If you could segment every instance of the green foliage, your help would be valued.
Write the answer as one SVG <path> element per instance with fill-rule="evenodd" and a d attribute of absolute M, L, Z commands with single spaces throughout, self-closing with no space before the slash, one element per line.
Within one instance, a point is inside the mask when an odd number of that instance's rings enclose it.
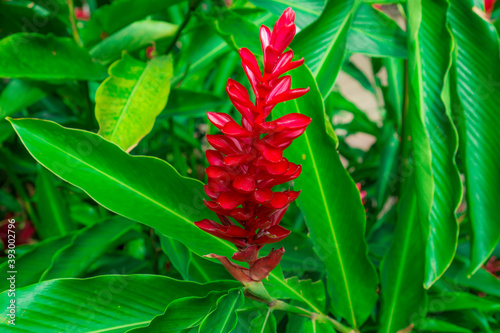
<path fill-rule="evenodd" d="M 498 269 L 500 227 L 496 206 L 500 199 L 499 35 L 500 7 L 486 14 L 483 0 L 242 0 L 224 1 L 192 0 L 38 1 L 0 1 L 0 308 L 2 332 L 246 332 L 272 333 L 395 332 L 500 332 L 500 282 Z M 293 88 L 311 88 L 305 96 L 277 105 L 269 116 L 274 119 L 293 112 L 313 118 L 307 129 L 283 154 L 302 167 L 301 176 L 280 188 L 302 190 L 296 202 L 291 204 L 281 222 L 292 233 L 280 242 L 264 246 L 262 254 L 283 246 L 286 251 L 279 265 L 259 284 L 242 285 L 216 260 L 202 256 L 213 253 L 231 258 L 236 246 L 200 230 L 193 222 L 204 219 L 219 220 L 204 204 L 208 145 L 205 135 L 221 132 L 207 120 L 206 111 L 229 113 L 238 123 L 242 117 L 229 102 L 225 89 L 229 77 L 249 86 L 237 52 L 242 46 L 251 49 L 262 69 L 263 58 L 259 34 L 261 24 L 271 27 L 288 6 L 295 11 L 298 33 L 290 46 L 297 60 L 304 57 L 305 65 L 290 72 Z M 15 225 L 16 246 L 14 258 L 8 247 L 9 224 Z M 16 302 L 16 326 L 8 323 L 11 300 Z M 8 276 L 16 274 L 14 292 Z"/>

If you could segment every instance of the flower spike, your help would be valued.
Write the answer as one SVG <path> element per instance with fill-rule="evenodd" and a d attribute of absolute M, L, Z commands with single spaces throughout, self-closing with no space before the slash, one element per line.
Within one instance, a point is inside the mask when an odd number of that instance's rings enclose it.
<path fill-rule="evenodd" d="M 228 258 L 214 254 L 207 256 L 219 260 L 236 279 L 245 284 L 264 280 L 278 264 L 285 251 L 284 248 L 273 250 L 266 256 L 259 258 L 259 250 L 266 244 L 275 243 L 288 236 L 290 232 L 279 224 L 289 206 L 298 196 L 300 192 L 288 190 L 281 192 L 272 190 L 273 186 L 288 182 L 298 177 L 301 171 L 301 166 L 290 162 L 283 156 L 283 151 L 298 137 L 303 133 L 312 119 L 302 114 L 288 114 L 272 121 L 265 121 L 276 104 L 298 98 L 308 92 L 309 88 L 291 89 L 291 77 L 283 74 L 302 65 L 304 60 L 292 61 L 293 50 L 286 51 L 296 33 L 295 14 L 289 7 L 277 21 L 272 31 L 266 26 L 261 27 L 260 36 L 264 59 L 264 67 L 260 67 L 254 54 L 245 47 L 239 50 L 242 65 L 256 98 L 255 102 L 251 101 L 248 91 L 240 82 L 229 79 L 226 88 L 229 98 L 242 117 L 241 126 L 230 116 L 223 113 L 207 112 L 207 116 L 211 123 L 220 130 L 223 134 L 207 135 L 207 140 L 215 150 L 207 150 L 206 155 L 210 165 L 206 170 L 208 182 L 204 190 L 211 200 L 204 202 L 207 207 L 218 215 L 221 223 L 206 219 L 194 223 L 201 229 L 210 234 L 233 243 L 239 249 L 231 258 L 235 260 L 248 263 L 248 269 L 230 262 Z"/>

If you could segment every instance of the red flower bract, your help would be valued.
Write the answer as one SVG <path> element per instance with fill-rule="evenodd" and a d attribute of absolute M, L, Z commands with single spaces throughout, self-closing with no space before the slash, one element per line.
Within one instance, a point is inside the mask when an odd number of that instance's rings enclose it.
<path fill-rule="evenodd" d="M 207 140 L 215 150 L 207 150 L 206 155 L 210 165 L 206 170 L 208 182 L 204 189 L 211 201 L 204 201 L 207 207 L 217 214 L 221 224 L 207 219 L 195 223 L 201 229 L 213 235 L 232 242 L 238 249 L 232 259 L 249 263 L 249 269 L 231 263 L 227 258 L 212 254 L 208 256 L 219 259 L 232 275 L 243 283 L 262 280 L 276 267 L 284 253 L 284 249 L 272 250 L 268 256 L 258 259 L 258 252 L 263 245 L 277 242 L 288 236 L 290 231 L 278 225 L 290 204 L 298 197 L 299 192 L 288 190 L 281 192 L 272 190 L 273 186 L 288 182 L 298 177 L 301 171 L 301 166 L 288 161 L 283 155 L 283 151 L 298 137 L 304 132 L 311 119 L 301 114 L 289 114 L 272 121 L 265 121 L 276 104 L 300 97 L 310 89 L 291 89 L 291 77 L 282 74 L 303 64 L 304 60 L 292 61 L 293 50 L 285 51 L 295 35 L 296 29 L 294 22 L 295 15 L 292 9 L 288 8 L 277 21 L 272 32 L 265 25 L 260 28 L 260 36 L 264 58 L 264 69 L 263 74 L 254 55 L 246 47 L 239 50 L 243 68 L 251 85 L 256 98 L 255 104 L 250 99 L 249 94 L 243 85 L 231 79 L 228 80 L 226 90 L 232 103 L 243 117 L 240 125 L 230 116 L 223 113 L 207 112 L 208 118 L 224 135 L 207 135 Z"/>

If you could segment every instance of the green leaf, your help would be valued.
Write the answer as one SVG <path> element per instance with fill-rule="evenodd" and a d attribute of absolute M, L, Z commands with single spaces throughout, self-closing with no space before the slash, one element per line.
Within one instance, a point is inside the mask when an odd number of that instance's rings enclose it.
<path fill-rule="evenodd" d="M 367 4 L 361 4 L 353 19 L 352 25 L 347 40 L 347 48 L 349 52 L 365 54 L 374 57 L 390 57 L 407 58 L 406 41 L 406 33 L 390 18 L 385 14 L 375 9 Z"/>
<path fill-rule="evenodd" d="M 43 274 L 39 281 L 61 278 L 81 277 L 88 267 L 92 264 L 110 248 L 115 244 L 113 243 L 131 229 L 136 223 L 118 216 L 113 218 L 81 230 L 74 236 L 71 243 L 54 253 L 51 264 Z"/>
<path fill-rule="evenodd" d="M 179 281 L 168 277 L 151 275 L 110 275 L 86 279 L 60 279 L 42 282 L 16 291 L 16 326 L 8 326 L 4 320 L 0 325 L 5 330 L 11 332 L 45 332 L 50 331 L 73 332 L 77 331 L 86 332 L 123 332 L 128 329 L 148 324 L 156 316 L 162 314 L 169 303 L 180 298 L 192 296 L 206 296 L 210 291 L 219 290 L 225 290 L 236 287 L 239 283 L 231 281 L 223 281 L 201 284 L 193 282 Z M 0 294 L 1 316 L 6 319 L 11 298 L 7 292 Z"/>
<path fill-rule="evenodd" d="M 261 313 L 251 321 L 249 329 L 249 333 L 277 333 L 277 326 L 276 319 L 270 307 L 265 313 Z"/>
<path fill-rule="evenodd" d="M 193 222 L 206 218 L 217 219 L 202 202 L 204 196 L 202 183 L 196 180 L 182 177 L 168 163 L 153 157 L 131 156 L 112 143 L 95 134 L 79 130 L 66 129 L 52 122 L 30 119 L 11 120 L 16 131 L 27 148 L 35 159 L 57 175 L 72 184 L 83 189 L 96 201 L 108 209 L 135 221 L 143 223 L 154 228 L 161 233 L 178 240 L 198 254 L 203 255 L 211 252 L 227 256 L 231 256 L 235 249 L 231 244 L 207 233 L 195 226 Z"/>
<path fill-rule="evenodd" d="M 78 46 L 72 39 L 64 37 L 57 37 L 50 35 L 44 35 L 32 33 L 17 33 L 0 40 L 0 77 L 9 78 L 26 78 L 38 80 L 100 80 L 105 78 L 105 69 L 99 64 L 93 61 L 85 49 Z"/>
<path fill-rule="evenodd" d="M 35 225 L 38 235 L 41 239 L 45 239 L 56 236 L 62 236 L 66 235 L 71 231 L 75 229 L 75 226 L 70 218 L 68 205 L 61 192 L 56 185 L 56 180 L 53 174 L 44 168 L 40 167 L 36 181 L 37 209 L 40 218 L 37 225 Z"/>
<path fill-rule="evenodd" d="M 285 151 L 285 155 L 291 161 L 302 164 L 302 175 L 294 181 L 294 188 L 302 191 L 297 201 L 304 215 L 315 250 L 325 266 L 327 274 L 327 286 L 335 314 L 345 318 L 352 326 L 359 327 L 368 317 L 376 301 L 377 277 L 374 267 L 368 259 L 366 242 L 364 238 L 366 219 L 359 192 L 354 182 L 342 165 L 334 140 L 327 133 L 323 101 L 313 77 L 307 68 L 304 67 L 291 72 L 293 87 L 311 87 L 310 91 L 303 97 L 277 106 L 273 114 L 276 118 L 285 114 L 294 112 L 306 115 L 313 119 L 305 133 L 300 137 Z"/>
<path fill-rule="evenodd" d="M 160 234 L 159 237 L 162 250 L 166 254 L 173 265 L 180 273 L 184 280 L 189 280 L 189 272 L 190 264 L 192 260 L 192 256 L 190 251 L 181 243 L 172 238 L 164 236 Z"/>
<path fill-rule="evenodd" d="M 419 202 L 425 203 L 432 202 L 429 221 L 430 228 L 426 251 L 425 287 L 428 288 L 441 277 L 452 261 L 457 247 L 458 237 L 458 224 L 455 213 L 460 203 L 462 190 L 460 175 L 455 160 L 458 142 L 457 134 L 452 121 L 450 99 L 442 97 L 442 91 L 448 87 L 448 71 L 451 64 L 451 53 L 452 47 L 451 34 L 447 28 L 447 13 L 449 5 L 447 1 L 433 2 L 423 2 L 421 6 L 421 19 L 417 13 L 409 16 L 412 29 L 410 29 L 412 42 L 410 60 L 413 66 L 409 69 L 410 77 L 410 112 L 417 112 L 424 121 L 425 130 L 429 139 L 431 164 L 431 169 L 428 169 L 428 154 L 424 152 L 426 162 L 422 163 L 423 167 L 427 168 L 426 172 L 432 174 L 432 181 L 428 183 L 419 183 L 419 187 L 432 189 L 431 193 L 423 189 L 415 189 L 423 196 L 427 194 L 427 198 L 420 198 Z M 415 160 L 421 154 L 419 152 L 415 154 Z"/>
<path fill-rule="evenodd" d="M 159 117 L 174 116 L 204 116 L 207 110 L 213 110 L 223 104 L 224 100 L 208 92 L 188 90 L 186 89 L 172 89 L 166 106 Z"/>
<path fill-rule="evenodd" d="M 476 309 L 481 312 L 496 312 L 500 311 L 500 305 L 497 301 L 484 298 L 465 292 L 441 292 L 441 293 L 429 295 L 429 312 L 434 312 L 439 313 L 447 311 L 453 311 L 471 309 Z"/>
<path fill-rule="evenodd" d="M 232 11 L 225 11 L 217 15 L 218 19 L 214 21 L 215 29 L 226 42 L 236 50 L 240 49 L 241 47 L 245 47 L 255 54 L 262 54 L 261 44 L 258 37 L 259 35 L 259 29 L 258 22 L 253 22 L 242 16 Z"/>
<path fill-rule="evenodd" d="M 330 0 L 318 20 L 303 30 L 299 32 L 290 47 L 300 56 L 304 57 L 307 65 L 311 70 L 315 77 L 322 95 L 326 98 L 333 86 L 336 78 L 345 58 L 346 52 L 347 37 L 356 10 L 359 4 L 359 0 Z"/>
<path fill-rule="evenodd" d="M 119 58 L 123 52 L 132 52 L 149 45 L 153 42 L 161 39 L 173 36 L 176 32 L 178 27 L 176 25 L 161 21 L 144 20 L 135 22 L 108 37 L 93 47 L 89 52 L 91 56 L 105 64 L 107 64 Z"/>
<path fill-rule="evenodd" d="M 148 326 L 143 328 L 135 329 L 128 331 L 131 332 L 138 333 L 142 332 L 152 333 L 156 332 L 160 333 L 165 332 L 174 333 L 179 332 L 183 332 L 185 329 L 198 326 L 203 319 L 208 315 L 215 306 L 218 299 L 225 294 L 224 292 L 214 291 L 203 297 L 188 297 L 179 299 L 172 302 L 166 308 L 165 313 L 154 318 Z"/>
<path fill-rule="evenodd" d="M 50 266 L 53 255 L 60 249 L 71 243 L 74 234 L 72 234 L 43 241 L 32 246 L 24 254 L 16 256 L 16 271 L 24 273 L 16 275 L 16 288 L 21 288 L 29 285 L 38 282 L 44 271 Z M 10 274 L 6 273 L 11 270 L 7 261 L 5 261 L 0 266 L 0 273 L 6 277 Z M 8 280 L 4 279 L 0 279 L 0 292 L 9 289 L 10 284 Z M 28 247 L 25 245 L 23 246 L 19 246 L 15 251 L 19 253 L 22 247 Z"/>
<path fill-rule="evenodd" d="M 34 82 L 23 80 L 14 79 L 3 89 L 0 98 L 0 120 L 26 108 L 39 101 L 47 95 L 47 91 Z"/>
<path fill-rule="evenodd" d="M 433 319 L 425 319 L 417 321 L 415 326 L 415 330 L 419 332 L 442 332 L 447 333 L 451 332 L 458 333 L 473 333 L 469 329 L 463 328 L 450 323 L 439 320 Z"/>
<path fill-rule="evenodd" d="M 456 256 L 449 269 L 445 272 L 445 277 L 450 280 L 455 284 L 466 287 L 471 288 L 476 291 L 486 293 L 484 294 L 500 297 L 500 280 L 487 271 L 483 268 L 477 270 L 475 274 L 469 277 L 467 273 L 467 270 L 470 265 L 470 261 L 462 257 Z"/>
<path fill-rule="evenodd" d="M 289 319 L 286 332 L 289 333 L 294 333 L 298 332 L 303 333 L 335 333 L 336 331 L 330 323 L 325 323 L 314 320 L 314 321 L 309 318 L 301 316 L 295 315 L 289 315 Z"/>
<path fill-rule="evenodd" d="M 320 313 L 325 311 L 326 305 L 326 301 L 325 288 L 323 283 L 321 280 L 314 282 L 311 280 L 301 280 L 296 276 L 283 280 L 285 285 L 277 283 L 270 278 L 269 284 L 264 282 L 268 286 L 268 290 L 273 297 L 281 299 L 292 299 L 303 302 L 316 311 Z M 279 273 L 276 269 L 275 274 L 278 275 Z"/>
<path fill-rule="evenodd" d="M 96 93 L 96 117 L 100 126 L 99 134 L 105 138 L 117 144 L 126 151 L 133 149 L 143 137 L 151 131 L 156 117 L 166 105 L 170 90 L 170 81 L 173 75 L 172 58 L 168 56 L 161 56 L 153 59 L 147 63 L 139 61 L 126 54 L 123 58 L 112 65 L 109 69 L 110 77 L 101 84 Z"/>
<path fill-rule="evenodd" d="M 200 326 L 199 331 L 201 333 L 209 332 L 228 333 L 233 330 L 237 323 L 237 315 L 236 310 L 244 304 L 245 300 L 242 289 L 237 288 L 229 291 L 227 295 L 220 297 L 214 310 L 205 317 Z"/>
<path fill-rule="evenodd" d="M 316 20 L 321 14 L 326 2 L 325 0 L 250 0 L 254 5 L 266 9 L 279 17 L 289 6 L 293 9 L 296 16 L 295 23 L 301 30 Z"/>
<path fill-rule="evenodd" d="M 95 44 L 105 37 L 112 34 L 130 24 L 134 22 L 145 18 L 149 15 L 158 13 L 171 6 L 181 2 L 181 0 L 150 0 L 146 3 L 142 0 L 118 0 L 106 5 L 102 6 L 92 13 L 90 21 L 86 23 L 84 28 L 79 31 L 82 39 L 86 45 L 91 45 Z"/>
<path fill-rule="evenodd" d="M 409 2 L 409 57 L 408 61 L 409 105 L 404 124 L 402 144 L 402 162 L 399 170 L 410 170 L 402 176 L 401 194 L 398 205 L 398 219 L 391 246 L 382 263 L 381 273 L 382 279 L 382 303 L 379 332 L 392 332 L 406 328 L 412 322 L 425 316 L 426 309 L 425 294 L 423 287 L 424 281 L 430 285 L 441 275 L 451 262 L 456 248 L 457 228 L 454 212 L 457 206 L 456 202 L 460 189 L 460 184 L 444 182 L 434 182 L 433 171 L 441 173 L 445 164 L 447 178 L 453 168 L 456 143 L 451 136 L 448 141 L 442 142 L 441 138 L 428 133 L 443 123 L 449 134 L 454 134 L 454 130 L 446 120 L 447 111 L 441 97 L 443 87 L 442 82 L 449 66 L 449 57 L 451 46 L 446 24 L 447 0 L 433 1 L 417 1 Z M 434 191 L 444 191 L 436 194 L 433 204 Z M 448 48 L 442 47 L 446 39 Z M 442 35 L 437 35 L 435 31 L 441 31 Z M 426 249 L 429 257 L 425 257 Z"/>
<path fill-rule="evenodd" d="M 471 245 L 471 265 L 469 274 L 473 274 L 484 264 L 500 240 L 500 227 L 497 210 L 500 199 L 500 174 L 497 169 L 500 164 L 500 133 L 498 129 L 500 125 L 500 114 L 497 109 L 500 104 L 500 77 L 499 44 L 498 36 L 492 24 L 484 20 L 471 10 L 474 4 L 473 0 L 451 1 L 451 10 L 449 16 L 453 34 L 457 46 L 456 59 L 456 69 L 457 89 L 462 109 L 459 121 L 465 171 L 468 215 L 472 226 Z"/>

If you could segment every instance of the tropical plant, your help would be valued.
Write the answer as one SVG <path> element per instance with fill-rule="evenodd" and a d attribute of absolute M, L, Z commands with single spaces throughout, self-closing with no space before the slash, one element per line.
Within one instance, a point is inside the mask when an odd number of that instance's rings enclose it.
<path fill-rule="evenodd" d="M 16 1 L 0 1 L 0 176 L 0 235 L 3 247 L 0 263 L 0 330 L 14 332 L 500 332 L 500 221 L 494 209 L 500 200 L 500 112 L 500 53 L 496 1 L 462 0 L 184 0 L 54 0 Z"/>

